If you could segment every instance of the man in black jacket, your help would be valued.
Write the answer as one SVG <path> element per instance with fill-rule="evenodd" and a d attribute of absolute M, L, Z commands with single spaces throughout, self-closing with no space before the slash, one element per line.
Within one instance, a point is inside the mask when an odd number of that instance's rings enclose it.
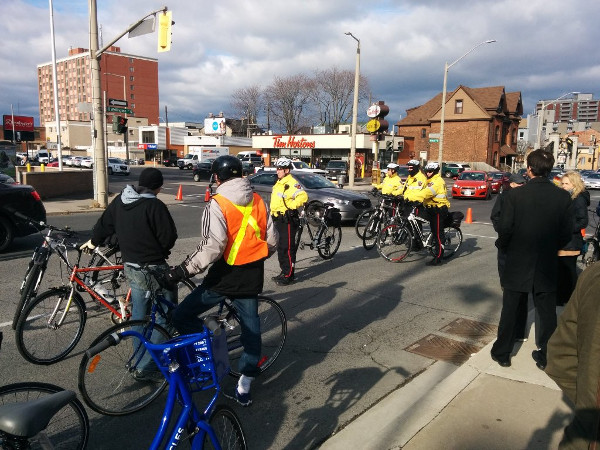
<path fill-rule="evenodd" d="M 157 168 L 146 168 L 141 172 L 137 188 L 128 184 L 120 194 L 112 201 L 94 226 L 92 239 L 81 246 L 82 251 L 91 250 L 109 236 L 116 234 L 125 267 L 124 271 L 131 288 L 131 300 L 133 304 L 131 319 L 136 320 L 144 319 L 149 312 L 151 305 L 145 294 L 149 290 L 155 291 L 159 287 L 157 281 L 144 269 L 147 265 L 151 270 L 168 272 L 169 266 L 166 261 L 177 238 L 176 226 L 165 204 L 157 198 L 163 184 L 163 175 Z M 141 381 L 150 381 L 161 378 L 148 357 L 141 361 L 133 377 Z M 177 294 L 176 290 L 164 292 L 165 298 L 176 302 Z M 158 315 L 156 322 L 164 328 L 166 324 L 163 317 Z M 156 342 L 154 334 L 150 340 Z"/>
<path fill-rule="evenodd" d="M 506 263 L 503 275 L 503 303 L 498 330 L 498 337 L 491 350 L 492 358 L 505 368 L 509 366 L 515 338 L 515 324 L 519 304 L 532 292 L 538 319 L 536 322 L 536 342 L 538 349 L 531 354 L 540 370 L 546 367 L 546 347 L 548 340 L 556 328 L 556 298 L 558 266 L 558 251 L 570 240 L 572 229 L 571 199 L 568 192 L 555 186 L 547 177 L 554 164 L 554 158 L 551 153 L 540 149 L 531 152 L 527 158 L 527 171 L 530 181 L 522 187 L 508 191 L 504 197 L 498 232 L 498 248 L 506 253 Z"/>

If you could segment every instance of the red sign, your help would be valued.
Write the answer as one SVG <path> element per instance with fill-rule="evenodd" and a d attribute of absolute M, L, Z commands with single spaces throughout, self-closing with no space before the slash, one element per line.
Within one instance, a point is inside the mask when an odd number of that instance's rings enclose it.
<path fill-rule="evenodd" d="M 273 148 L 315 148 L 315 141 L 309 141 L 304 138 L 298 139 L 294 136 L 289 136 L 287 141 L 283 141 L 281 135 L 279 136 L 273 136 Z"/>
<path fill-rule="evenodd" d="M 34 118 L 26 116 L 14 116 L 14 131 L 25 131 L 34 132 Z M 5 130 L 13 130 L 13 116 L 9 115 L 3 115 L 3 125 Z"/>

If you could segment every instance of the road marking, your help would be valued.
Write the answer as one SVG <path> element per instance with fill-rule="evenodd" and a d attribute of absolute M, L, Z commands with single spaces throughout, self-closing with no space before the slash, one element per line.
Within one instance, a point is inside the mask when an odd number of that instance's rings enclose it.
<path fill-rule="evenodd" d="M 497 239 L 497 236 L 487 236 L 472 234 L 463 233 L 463 236 L 477 237 L 484 238 L 493 239 Z"/>

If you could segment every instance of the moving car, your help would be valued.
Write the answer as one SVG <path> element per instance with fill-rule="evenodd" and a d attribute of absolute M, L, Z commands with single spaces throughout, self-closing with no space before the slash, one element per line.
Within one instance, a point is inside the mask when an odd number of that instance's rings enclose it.
<path fill-rule="evenodd" d="M 26 185 L 15 184 L 7 182 L 0 182 L 0 252 L 6 250 L 11 244 L 16 237 L 23 237 L 37 232 L 37 229 L 25 221 L 15 216 L 14 213 L 16 211 L 37 221 L 46 221 L 46 211 L 39 195 L 32 186 Z"/>
<path fill-rule="evenodd" d="M 333 203 L 335 207 L 339 209 L 343 220 L 355 220 L 361 212 L 371 207 L 371 200 L 364 194 L 349 190 L 336 188 L 338 187 L 321 175 L 312 173 L 298 171 L 292 170 L 292 175 L 301 185 L 307 193 L 310 201 L 315 200 Z M 270 204 L 270 200 L 272 189 L 277 180 L 277 176 L 276 172 L 270 171 L 262 171 L 254 175 L 249 176 L 248 179 L 256 193 L 260 195 L 267 204 Z"/>
<path fill-rule="evenodd" d="M 492 185 L 492 193 L 501 193 L 506 189 L 510 187 L 509 177 L 510 179 L 510 173 L 506 172 L 490 172 L 489 174 L 492 179 L 491 183 Z"/>
<path fill-rule="evenodd" d="M 178 158 L 176 155 L 172 155 L 170 156 L 169 156 L 163 160 L 163 165 L 166 167 L 177 167 L 177 162 Z"/>
<path fill-rule="evenodd" d="M 116 173 L 120 173 L 125 175 L 129 175 L 130 171 L 130 166 L 123 160 L 119 158 L 109 157 L 107 164 L 107 170 L 109 175 L 112 175 Z"/>
<path fill-rule="evenodd" d="M 453 184 L 451 190 L 452 198 L 458 198 L 462 197 L 473 198 L 482 198 L 487 200 L 491 198 L 492 191 L 491 178 L 486 171 L 462 171 Z"/>
<path fill-rule="evenodd" d="M 582 177 L 584 184 L 587 189 L 600 189 L 600 173 L 596 172 L 595 172 L 582 176 Z"/>
<path fill-rule="evenodd" d="M 211 170 L 212 164 L 214 160 L 208 160 L 196 164 L 193 170 L 193 178 L 195 182 L 199 182 L 203 179 L 209 181 L 211 177 Z"/>

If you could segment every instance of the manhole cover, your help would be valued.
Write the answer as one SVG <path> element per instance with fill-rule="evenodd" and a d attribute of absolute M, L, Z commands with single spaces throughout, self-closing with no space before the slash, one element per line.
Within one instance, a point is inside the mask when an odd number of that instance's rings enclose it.
<path fill-rule="evenodd" d="M 487 343 L 496 337 L 497 333 L 497 326 L 462 318 L 458 318 L 439 330 L 447 333 L 462 337 L 481 341 Z"/>
<path fill-rule="evenodd" d="M 462 342 L 436 335 L 430 334 L 413 344 L 405 348 L 405 350 L 429 358 L 437 360 L 442 360 L 459 365 L 468 360 L 471 354 L 478 352 L 482 347 L 475 345 Z"/>

